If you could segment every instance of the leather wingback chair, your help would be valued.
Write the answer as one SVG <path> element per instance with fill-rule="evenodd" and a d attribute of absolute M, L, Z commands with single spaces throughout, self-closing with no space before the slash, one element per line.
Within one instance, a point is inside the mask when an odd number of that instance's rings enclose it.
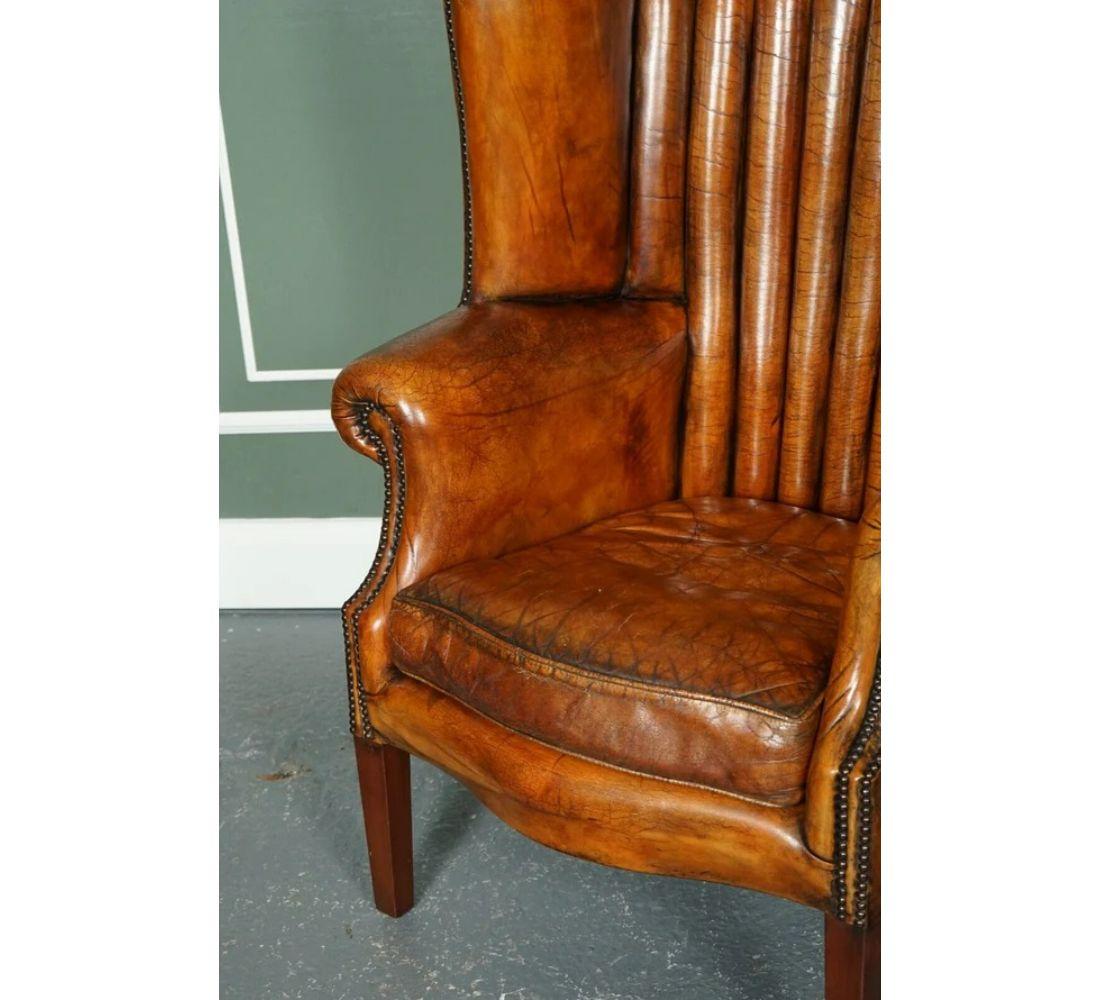
<path fill-rule="evenodd" d="M 456 310 L 354 360 L 336 380 L 331 412 L 345 442 L 380 465 L 386 482 L 381 544 L 367 578 L 343 608 L 349 689 L 376 905 L 396 917 L 412 905 L 409 751 L 451 772 L 506 822 L 541 843 L 609 866 L 752 887 L 826 912 L 826 984 L 830 999 L 878 993 L 879 657 L 879 21 L 875 2 L 850 0 L 445 0 L 460 131 L 465 211 L 464 291 Z"/>

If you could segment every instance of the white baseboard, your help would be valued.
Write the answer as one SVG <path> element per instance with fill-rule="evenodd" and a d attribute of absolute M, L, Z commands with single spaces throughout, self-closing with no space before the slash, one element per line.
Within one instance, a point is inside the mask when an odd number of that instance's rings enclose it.
<path fill-rule="evenodd" d="M 381 527 L 381 518 L 264 518 L 220 520 L 220 608 L 339 608 L 364 579 L 377 548 Z"/>

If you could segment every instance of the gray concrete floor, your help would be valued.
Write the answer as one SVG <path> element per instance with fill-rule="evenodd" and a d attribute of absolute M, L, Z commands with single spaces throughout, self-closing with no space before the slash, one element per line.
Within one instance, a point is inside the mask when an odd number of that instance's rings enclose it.
<path fill-rule="evenodd" d="M 382 916 L 372 906 L 347 715 L 340 624 L 334 612 L 226 612 L 221 619 L 221 992 L 225 998 L 373 998 L 482 997 L 494 1000 L 695 1000 L 699 998 L 816 998 L 822 995 L 822 917 L 804 908 L 748 891 L 613 870 L 555 853 L 522 837 L 494 817 L 458 782 L 421 761 L 413 761 L 416 906 L 399 921 Z"/>

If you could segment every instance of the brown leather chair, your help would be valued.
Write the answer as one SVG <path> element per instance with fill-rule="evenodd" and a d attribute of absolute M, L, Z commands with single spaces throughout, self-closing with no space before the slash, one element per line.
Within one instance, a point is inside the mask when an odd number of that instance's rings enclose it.
<path fill-rule="evenodd" d="M 444 5 L 461 133 L 465 211 L 463 299 L 456 310 L 361 357 L 342 371 L 333 391 L 333 418 L 347 444 L 381 465 L 386 482 L 382 543 L 365 581 L 344 607 L 349 693 L 377 907 L 397 917 L 412 905 L 409 751 L 447 769 L 511 826 L 555 849 L 617 867 L 751 887 L 825 911 L 828 997 L 878 994 L 879 608 L 879 22 L 875 3 L 860 0 L 447 0 Z"/>

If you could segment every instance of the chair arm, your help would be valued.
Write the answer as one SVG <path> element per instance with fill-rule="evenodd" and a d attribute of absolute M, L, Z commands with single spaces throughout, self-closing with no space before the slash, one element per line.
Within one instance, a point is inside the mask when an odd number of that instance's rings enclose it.
<path fill-rule="evenodd" d="M 394 593 L 439 570 L 472 559 L 491 557 L 565 533 L 600 518 L 672 497 L 675 488 L 677 428 L 686 350 L 684 308 L 675 302 L 618 299 L 545 303 L 485 302 L 464 306 L 359 358 L 340 373 L 333 390 L 332 417 L 342 437 L 351 447 L 384 465 L 388 498 L 380 550 L 368 579 L 345 607 L 350 657 L 357 660 L 355 681 L 365 695 L 382 689 L 391 674 L 384 620 Z"/>
<path fill-rule="evenodd" d="M 823 710 L 807 780 L 806 843 L 817 856 L 833 859 L 837 866 L 841 916 L 854 919 L 862 869 L 869 870 L 871 845 L 865 842 L 878 818 L 864 814 L 870 807 L 871 785 L 877 779 L 880 737 L 878 661 L 881 635 L 880 582 L 881 514 L 880 413 L 876 403 L 863 511 L 857 533 L 836 648 L 824 697 Z"/>

